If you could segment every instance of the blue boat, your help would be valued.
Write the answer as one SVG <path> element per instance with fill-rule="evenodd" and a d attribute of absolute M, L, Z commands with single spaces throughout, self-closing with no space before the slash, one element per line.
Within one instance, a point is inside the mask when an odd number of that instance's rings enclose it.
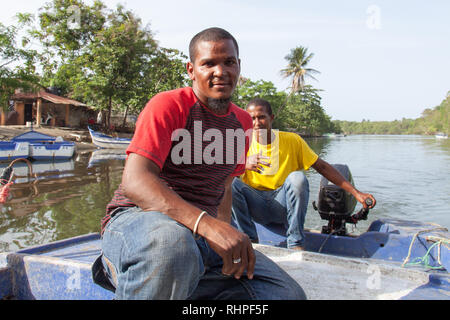
<path fill-rule="evenodd" d="M 270 257 L 291 275 L 304 289 L 309 299 L 322 300 L 349 299 L 353 300 L 430 299 L 445 300 L 450 299 L 450 279 L 447 270 L 450 261 L 448 248 L 441 246 L 440 260 L 437 255 L 438 247 L 429 248 L 443 237 L 448 239 L 448 234 L 437 231 L 424 232 L 415 237 L 418 232 L 439 228 L 437 226 L 405 221 L 390 221 L 376 220 L 367 232 L 357 237 L 332 236 L 327 240 L 327 236 L 314 232 L 307 231 L 308 251 L 300 252 L 284 248 L 282 243 L 286 240 L 278 231 L 258 226 L 261 242 L 270 244 L 254 244 L 255 248 Z M 0 299 L 73 300 L 110 300 L 114 298 L 114 293 L 93 283 L 92 278 L 91 266 L 101 252 L 100 234 L 91 234 L 9 253 L 0 253 Z M 429 267 L 413 261 L 423 256 L 430 250 Z M 409 255 L 411 265 L 401 266 Z M 438 268 L 431 268 L 439 259 L 442 265 Z"/>
<path fill-rule="evenodd" d="M 323 220 L 328 222 L 321 230 L 305 230 L 306 251 L 298 251 L 286 248 L 286 225 L 264 225 L 256 224 L 260 242 L 253 247 L 273 260 L 301 285 L 310 300 L 433 300 L 450 300 L 450 235 L 447 229 L 436 224 L 392 219 L 379 219 L 372 222 L 366 232 L 356 236 L 347 233 L 346 226 L 367 218 L 368 210 L 363 208 L 354 214 L 356 203 L 348 196 L 339 192 L 345 192 L 325 180 L 321 181 L 318 199 L 314 206 Z M 0 253 L 0 299 L 75 300 L 110 300 L 114 298 L 114 293 L 95 284 L 92 279 L 91 267 L 101 253 L 101 234 L 95 233 L 12 252 Z"/>
<path fill-rule="evenodd" d="M 1 141 L 0 142 L 0 161 L 9 161 L 21 158 L 28 158 L 29 156 L 29 143 L 27 142 L 2 141 Z"/>
<path fill-rule="evenodd" d="M 29 150 L 28 157 L 37 160 L 45 160 L 50 159 L 55 160 L 68 159 L 72 158 L 75 152 L 76 147 L 74 142 L 65 141 L 60 137 L 55 137 L 41 133 L 32 130 L 25 133 L 17 136 L 10 140 L 13 143 L 29 143 Z"/>

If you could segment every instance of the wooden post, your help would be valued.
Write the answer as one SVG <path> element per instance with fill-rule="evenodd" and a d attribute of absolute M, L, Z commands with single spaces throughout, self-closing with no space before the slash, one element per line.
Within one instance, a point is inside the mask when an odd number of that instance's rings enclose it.
<path fill-rule="evenodd" d="M 68 127 L 69 127 L 69 121 L 70 109 L 70 105 L 66 105 L 65 123 L 65 126 Z"/>
<path fill-rule="evenodd" d="M 42 112 L 42 100 L 43 99 L 39 98 L 37 100 L 37 107 L 36 122 L 36 126 L 39 127 L 41 126 Z"/>
<path fill-rule="evenodd" d="M 0 123 L 3 127 L 6 123 L 6 119 L 7 115 L 5 113 L 3 109 L 1 111 L 1 121 Z"/>
<path fill-rule="evenodd" d="M 16 102 L 15 105 L 15 109 L 18 113 L 19 114 L 18 121 L 17 125 L 25 125 L 25 114 L 24 116 L 25 110 L 25 103 L 23 102 Z"/>

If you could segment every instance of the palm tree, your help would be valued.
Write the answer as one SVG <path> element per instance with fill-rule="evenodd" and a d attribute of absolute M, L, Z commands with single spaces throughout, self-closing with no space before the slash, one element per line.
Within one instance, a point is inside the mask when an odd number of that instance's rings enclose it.
<path fill-rule="evenodd" d="M 314 56 L 313 53 L 308 54 L 308 49 L 304 47 L 300 46 L 290 50 L 292 51 L 284 58 L 289 62 L 286 68 L 281 70 L 281 75 L 285 78 L 293 77 L 292 78 L 290 90 L 290 93 L 287 98 L 286 105 L 292 94 L 303 91 L 305 84 L 305 77 L 308 77 L 317 80 L 312 74 L 320 74 L 320 72 L 314 69 L 310 68 L 305 68 Z M 278 113 L 280 112 L 282 108 L 278 109 Z"/>
<path fill-rule="evenodd" d="M 293 77 L 292 78 L 291 94 L 302 91 L 305 85 L 305 77 L 309 77 L 317 81 L 312 74 L 319 74 L 320 72 L 314 69 L 310 68 L 306 68 L 307 65 L 314 56 L 313 53 L 308 54 L 308 49 L 302 46 L 291 49 L 291 53 L 284 58 L 288 61 L 288 66 L 284 69 L 281 70 L 281 75 L 285 78 Z"/>

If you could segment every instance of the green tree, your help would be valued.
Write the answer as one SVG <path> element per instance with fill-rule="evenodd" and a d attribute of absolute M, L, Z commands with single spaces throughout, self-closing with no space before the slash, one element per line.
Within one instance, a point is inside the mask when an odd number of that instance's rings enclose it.
<path fill-rule="evenodd" d="M 294 94 L 298 92 L 303 90 L 305 86 L 305 78 L 308 77 L 316 80 L 313 74 L 319 74 L 320 72 L 314 69 L 307 67 L 314 55 L 313 53 L 308 53 L 308 49 L 304 47 L 300 46 L 290 50 L 292 51 L 285 57 L 288 63 L 287 67 L 280 71 L 282 77 L 287 78 L 291 78 L 290 95 L 287 97 L 287 101 Z M 280 108 L 278 112 L 281 112 L 282 108 Z"/>
<path fill-rule="evenodd" d="M 285 124 L 292 130 L 299 132 L 303 135 L 310 136 L 320 136 L 324 133 L 334 131 L 335 127 L 332 123 L 330 116 L 327 115 L 321 105 L 321 98 L 319 94 L 320 90 L 313 88 L 312 86 L 306 85 L 302 91 L 292 94 L 284 113 Z"/>
<path fill-rule="evenodd" d="M 106 124 L 109 129 L 113 105 L 123 105 L 136 97 L 139 92 L 141 78 L 144 76 L 142 72 L 143 68 L 151 59 L 157 47 L 149 29 L 142 28 L 140 19 L 135 16 L 132 12 L 124 10 L 123 6 L 118 6 L 117 10 L 108 15 L 108 25 L 96 33 L 94 37 L 87 47 L 88 51 L 77 59 L 84 69 L 74 91 L 74 95 L 84 95 L 84 100 L 107 111 Z"/>
<path fill-rule="evenodd" d="M 55 86 L 63 89 L 63 93 L 103 111 L 106 127 L 110 128 L 110 118 L 113 110 L 124 112 L 124 123 L 128 112 L 138 112 L 145 106 L 145 102 L 160 90 L 167 90 L 186 85 L 187 77 L 184 68 L 184 55 L 176 50 L 158 47 L 149 26 L 143 26 L 140 18 L 120 5 L 114 10 L 107 9 L 101 1 L 96 0 L 90 6 L 79 0 L 54 0 L 43 7 L 39 16 L 39 27 L 30 30 L 30 34 L 41 42 L 44 49 L 40 55 L 43 72 L 43 82 L 45 86 Z"/>
<path fill-rule="evenodd" d="M 259 98 L 267 100 L 271 104 L 274 114 L 278 114 L 277 110 L 278 111 L 282 106 L 285 102 L 287 95 L 286 93 L 277 91 L 277 89 L 273 83 L 268 81 L 262 80 L 254 81 L 241 77 L 237 87 L 233 94 L 232 99 L 234 103 L 244 109 L 250 101 L 255 98 Z M 283 123 L 284 124 L 283 118 L 276 116 L 272 127 L 279 129 L 284 129 Z"/>
<path fill-rule="evenodd" d="M 314 56 L 314 53 L 308 53 L 308 49 L 304 47 L 300 46 L 290 50 L 292 51 L 284 58 L 289 62 L 286 68 L 281 70 L 281 75 L 286 78 L 291 78 L 291 94 L 300 91 L 302 91 L 305 85 L 305 78 L 309 77 L 316 80 L 313 75 L 321 72 L 314 69 L 306 67 Z"/>
<path fill-rule="evenodd" d="M 36 55 L 35 51 L 26 48 L 28 42 L 26 38 L 22 39 L 22 43 L 17 43 L 16 35 L 17 35 L 21 27 L 11 26 L 5 26 L 0 22 L 0 108 L 7 110 L 9 100 L 11 96 L 17 88 L 32 89 L 38 82 L 38 77 L 35 71 L 35 59 Z"/>

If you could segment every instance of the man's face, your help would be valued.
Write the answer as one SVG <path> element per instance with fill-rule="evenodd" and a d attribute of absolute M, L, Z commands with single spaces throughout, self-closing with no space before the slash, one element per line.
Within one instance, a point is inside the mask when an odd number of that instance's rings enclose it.
<path fill-rule="evenodd" d="M 274 117 L 274 115 L 269 115 L 269 113 L 267 112 L 265 107 L 261 106 L 250 105 L 247 109 L 247 111 L 250 115 L 253 121 L 253 130 L 255 131 L 262 130 L 266 129 L 264 130 L 270 131 L 272 128 L 272 124 Z"/>
<path fill-rule="evenodd" d="M 265 107 L 261 106 L 250 105 L 246 110 L 250 115 L 253 121 L 253 131 L 258 142 L 264 144 L 271 140 L 271 134 L 272 126 L 274 115 L 269 115 Z"/>
<path fill-rule="evenodd" d="M 225 39 L 216 42 L 210 41 L 199 41 L 197 44 L 196 56 L 193 58 L 195 62 L 188 62 L 187 67 L 188 74 L 193 82 L 193 88 L 195 93 L 202 103 L 208 105 L 208 99 L 221 100 L 230 99 L 238 80 L 240 72 L 240 62 L 236 48 L 232 40 Z"/>

